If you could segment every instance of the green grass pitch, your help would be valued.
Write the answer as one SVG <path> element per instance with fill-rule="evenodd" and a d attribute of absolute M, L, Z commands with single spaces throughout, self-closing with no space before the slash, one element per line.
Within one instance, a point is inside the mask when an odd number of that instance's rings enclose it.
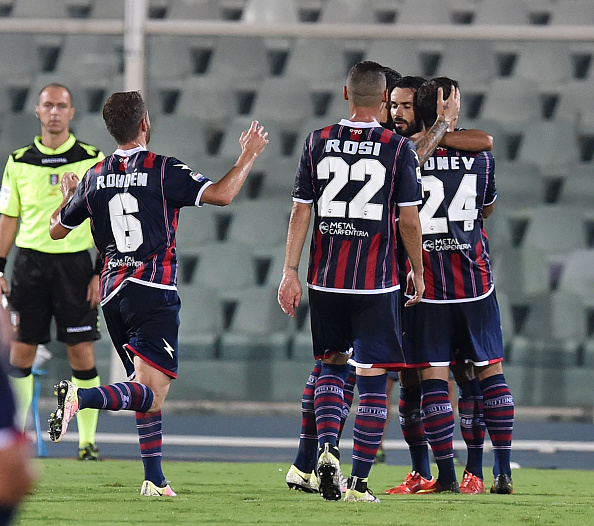
<path fill-rule="evenodd" d="M 21 509 L 14 524 L 48 526 L 79 525 L 232 525 L 263 524 L 308 526 L 313 524 L 374 526 L 399 525 L 441 526 L 448 525 L 594 525 L 594 471 L 520 469 L 513 472 L 515 495 L 431 495 L 391 496 L 381 494 L 388 488 L 400 483 L 408 471 L 408 467 L 379 465 L 372 469 L 369 486 L 381 499 L 381 504 L 332 502 L 323 501 L 320 496 L 288 490 L 285 481 L 288 464 L 259 463 L 164 462 L 164 470 L 178 496 L 174 498 L 148 498 L 139 496 L 143 475 L 141 462 L 107 460 L 97 463 L 63 459 L 44 459 L 39 461 L 40 481 Z M 486 484 L 493 482 L 490 473 L 486 472 Z M 347 474 L 351 467 L 344 464 L 343 469 Z"/>

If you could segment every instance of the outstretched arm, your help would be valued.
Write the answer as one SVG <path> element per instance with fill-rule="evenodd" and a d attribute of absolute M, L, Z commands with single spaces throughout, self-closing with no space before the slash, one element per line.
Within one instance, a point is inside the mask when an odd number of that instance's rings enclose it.
<path fill-rule="evenodd" d="M 292 317 L 295 317 L 295 308 L 299 305 L 302 295 L 302 289 L 298 274 L 298 268 L 309 225 L 311 214 L 311 204 L 306 203 L 294 202 L 289 223 L 286 247 L 286 253 L 282 279 L 278 291 L 278 302 L 285 313 Z"/>
<path fill-rule="evenodd" d="M 222 206 L 229 205 L 239 192 L 245 181 L 252 167 L 255 160 L 262 152 L 269 142 L 267 138 L 268 132 L 265 132 L 263 126 L 258 126 L 258 121 L 253 121 L 249 129 L 243 132 L 239 140 L 241 147 L 241 154 L 232 169 L 221 179 L 217 182 L 207 187 L 202 194 L 201 201 L 205 203 Z"/>
<path fill-rule="evenodd" d="M 483 151 L 491 151 L 493 147 L 493 137 L 481 130 L 477 129 L 471 129 L 467 130 L 459 130 L 446 132 L 439 143 L 439 146 L 474 152 Z"/>

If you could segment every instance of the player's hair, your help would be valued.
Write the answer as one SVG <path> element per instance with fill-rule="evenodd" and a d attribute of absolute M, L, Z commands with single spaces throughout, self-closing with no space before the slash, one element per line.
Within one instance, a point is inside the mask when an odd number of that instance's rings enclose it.
<path fill-rule="evenodd" d="M 425 126 L 430 127 L 435 121 L 437 117 L 437 91 L 440 86 L 443 90 L 443 97 L 445 101 L 450 95 L 452 86 L 458 89 L 459 85 L 457 81 L 446 77 L 436 77 L 425 83 L 417 90 L 415 97 L 415 102 L 417 110 Z"/>
<path fill-rule="evenodd" d="M 419 76 L 403 76 L 396 81 L 392 89 L 396 88 L 417 90 L 428 80 L 423 77 Z"/>
<path fill-rule="evenodd" d="M 128 92 L 117 92 L 112 94 L 107 100 L 103 108 L 103 117 L 108 131 L 116 141 L 118 145 L 129 143 L 137 137 L 141 121 L 146 117 L 147 113 L 146 105 L 139 91 L 130 91 Z"/>
<path fill-rule="evenodd" d="M 386 79 L 386 87 L 389 94 L 396 84 L 403 76 L 397 71 L 391 68 L 386 66 L 384 68 Z"/>
<path fill-rule="evenodd" d="M 50 83 L 42 88 L 39 92 L 38 95 L 38 100 L 41 95 L 46 89 L 51 88 L 60 88 L 66 90 L 69 96 L 70 100 L 71 106 L 73 105 L 73 98 L 71 90 L 66 86 L 62 84 L 58 83 Z"/>
<path fill-rule="evenodd" d="M 372 107 L 381 103 L 382 94 L 386 88 L 386 80 L 385 67 L 376 62 L 370 61 L 363 61 L 354 65 L 349 71 L 347 79 L 347 89 L 350 100 L 355 107 L 363 107 L 367 108 Z"/>

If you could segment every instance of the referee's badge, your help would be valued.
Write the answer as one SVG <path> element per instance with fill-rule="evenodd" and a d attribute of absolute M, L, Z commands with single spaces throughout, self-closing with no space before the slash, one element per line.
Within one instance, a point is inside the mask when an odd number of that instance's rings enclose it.
<path fill-rule="evenodd" d="M 50 174 L 50 183 L 52 186 L 56 186 L 59 182 L 59 174 L 57 174 L 53 173 L 55 174 Z"/>

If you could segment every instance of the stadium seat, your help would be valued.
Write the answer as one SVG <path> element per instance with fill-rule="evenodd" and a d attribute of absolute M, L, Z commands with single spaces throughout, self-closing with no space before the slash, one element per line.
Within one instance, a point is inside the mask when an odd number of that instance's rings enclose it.
<path fill-rule="evenodd" d="M 566 257 L 557 289 L 553 294 L 552 299 L 554 332 L 558 337 L 584 339 L 589 335 L 588 319 L 589 313 L 594 312 L 594 250 L 576 250 Z"/>
<path fill-rule="evenodd" d="M 476 4 L 475 13 L 473 20 L 473 24 L 503 25 L 514 25 L 529 24 L 529 12 L 527 7 L 523 0 L 499 0 L 495 1 L 489 0 L 481 0 Z"/>
<path fill-rule="evenodd" d="M 298 38 L 295 42 L 289 56 L 284 75 L 288 79 L 292 80 L 297 88 L 302 89 L 312 86 L 335 86 L 339 87 L 344 84 L 347 72 L 347 68 L 343 46 L 337 39 L 307 38 Z"/>
<path fill-rule="evenodd" d="M 101 113 L 83 113 L 79 115 L 77 113 L 72 123 L 71 128 L 78 139 L 97 147 L 107 156 L 114 152 L 116 148 L 116 143 L 107 130 Z"/>
<path fill-rule="evenodd" d="M 42 3 L 37 0 L 14 0 L 11 16 L 21 18 L 36 18 L 59 19 L 69 18 L 65 0 L 44 0 Z"/>
<path fill-rule="evenodd" d="M 242 14 L 241 21 L 247 23 L 266 23 L 270 24 L 279 23 L 293 23 L 298 22 L 298 13 L 295 5 L 294 0 L 275 0 L 273 3 L 268 0 L 246 0 Z"/>
<path fill-rule="evenodd" d="M 206 204 L 200 207 L 192 206 L 183 207 L 180 212 L 176 237 L 176 241 L 178 260 L 190 256 L 196 256 L 201 253 L 203 245 L 209 243 L 218 241 L 218 207 Z"/>
<path fill-rule="evenodd" d="M 577 131 L 594 134 L 594 112 L 590 111 L 594 104 L 594 82 L 591 80 L 575 80 L 565 84 L 559 96 L 559 101 L 556 108 L 555 118 L 559 120 L 564 120 L 574 124 Z"/>
<path fill-rule="evenodd" d="M 526 124 L 541 117 L 541 109 L 538 94 L 538 83 L 527 79 L 515 78 L 500 78 L 493 81 L 489 86 L 479 118 L 490 119 L 501 123 L 509 131 L 521 131 Z"/>
<path fill-rule="evenodd" d="M 150 150 L 160 154 L 174 156 L 192 168 L 198 169 L 201 162 L 204 163 L 208 156 L 207 149 L 207 141 L 202 121 L 198 117 L 175 115 L 160 115 L 151 120 L 151 137 Z"/>
<path fill-rule="evenodd" d="M 528 365 L 573 366 L 577 365 L 579 342 L 578 338 L 560 339 L 553 329 L 553 315 L 550 296 L 548 292 L 533 295 L 529 299 L 527 317 L 519 334 L 513 337 L 510 350 L 511 360 L 514 364 Z"/>
<path fill-rule="evenodd" d="M 487 133 L 493 137 L 493 148 L 492 152 L 495 158 L 496 164 L 496 176 L 498 172 L 499 162 L 508 158 L 507 146 L 508 142 L 505 127 L 502 123 L 488 119 L 473 119 L 461 117 L 456 125 L 464 129 L 478 129 Z M 466 105 L 465 90 L 461 85 L 461 113 L 466 111 L 464 109 Z"/>
<path fill-rule="evenodd" d="M 290 209 L 291 205 L 291 194 L 295 180 L 295 175 L 299 160 L 301 143 L 300 138 L 296 145 L 294 155 L 288 158 L 282 159 L 269 159 L 263 162 L 263 179 L 258 194 L 258 199 L 263 199 L 286 200 Z"/>
<path fill-rule="evenodd" d="M 569 252 L 586 247 L 585 225 L 580 213 L 573 208 L 551 205 L 542 205 L 537 207 L 532 211 L 530 221 L 521 248 L 521 266 L 525 290 L 529 294 L 548 292 L 554 284 L 558 273 Z"/>
<path fill-rule="evenodd" d="M 230 86 L 225 83 L 217 81 L 214 79 L 207 79 L 201 76 L 191 76 L 184 81 L 176 108 L 176 114 L 183 116 L 192 116 L 200 118 L 203 122 L 217 122 L 220 126 L 236 114 L 236 108 L 234 104 L 233 92 Z"/>
<path fill-rule="evenodd" d="M 243 289 L 238 297 L 238 304 L 230 328 L 222 332 L 220 352 L 222 360 L 245 360 L 257 362 L 286 359 L 289 353 L 290 331 L 291 319 L 282 310 L 277 301 L 277 289 L 273 287 L 253 287 Z"/>
<path fill-rule="evenodd" d="M 499 161 L 496 157 L 495 162 L 495 182 L 498 194 L 496 208 L 502 208 L 508 211 L 518 210 L 520 208 L 534 207 L 544 202 L 544 181 L 539 166 L 533 163 L 514 161 Z"/>
<path fill-rule="evenodd" d="M 212 46 L 212 39 L 202 39 L 185 36 L 171 35 L 151 35 L 147 38 L 146 47 L 147 61 L 146 69 L 149 79 L 173 81 L 171 80 L 182 80 L 194 73 L 193 44 L 202 42 L 206 46 Z"/>
<path fill-rule="evenodd" d="M 371 24 L 375 22 L 373 6 L 369 0 L 358 0 L 354 2 L 350 0 L 327 0 L 321 11 L 320 22 L 334 24 L 350 23 L 363 24 Z"/>
<path fill-rule="evenodd" d="M 290 123 L 292 128 L 297 123 L 302 120 L 313 115 L 313 105 L 309 90 L 302 81 L 296 81 L 290 78 L 278 78 L 274 77 L 264 80 L 258 90 L 256 98 L 251 113 L 251 115 L 264 123 L 266 119 L 273 119 Z"/>
<path fill-rule="evenodd" d="M 575 130 L 575 126 L 564 121 L 556 120 L 536 120 L 529 123 L 524 132 L 518 155 L 518 161 L 537 164 L 543 176 L 563 175 L 569 165 L 579 160 L 579 152 Z"/>
<path fill-rule="evenodd" d="M 233 301 L 241 294 L 241 290 L 255 284 L 255 271 L 251 247 L 246 244 L 242 244 L 226 242 L 214 242 L 202 244 L 197 267 L 193 272 L 192 280 L 204 286 L 211 286 L 217 288 L 222 299 Z"/>
<path fill-rule="evenodd" d="M 415 40 L 402 40 L 392 41 L 384 39 L 375 39 L 370 42 L 365 54 L 365 59 L 375 61 L 385 66 L 391 67 L 399 72 L 403 75 L 421 75 L 423 71 L 420 55 L 420 44 Z"/>
<path fill-rule="evenodd" d="M 177 20 L 217 20 L 221 19 L 221 14 L 218 0 L 172 0 L 172 1 L 167 13 L 167 18 Z"/>
<path fill-rule="evenodd" d="M 119 19 L 123 21 L 125 9 L 125 3 L 120 0 L 101 0 L 99 1 L 95 1 L 91 10 L 90 15 L 91 18 L 102 19 Z"/>
<path fill-rule="evenodd" d="M 58 78 L 69 77 L 78 78 L 81 83 L 93 84 L 99 81 L 103 86 L 106 79 L 123 72 L 123 38 L 117 35 L 69 34 L 64 37 L 64 41 L 58 59 L 55 72 Z"/>
<path fill-rule="evenodd" d="M 2 120 L 0 138 L 0 157 L 4 163 L 8 155 L 18 148 L 26 146 L 32 143 L 36 135 L 41 133 L 40 123 L 33 111 L 20 114 L 8 113 Z"/>
<path fill-rule="evenodd" d="M 573 75 L 572 66 L 572 58 L 568 44 L 564 42 L 527 42 L 521 48 L 515 69 L 515 75 L 528 79 L 538 81 L 539 85 L 539 92 L 557 92 L 562 89 L 563 83 L 571 79 Z"/>
<path fill-rule="evenodd" d="M 214 359 L 217 353 L 219 339 L 223 328 L 223 307 L 217 291 L 214 287 L 201 286 L 191 283 L 186 285 L 178 283 L 178 290 L 181 301 L 179 336 L 180 357 L 198 359 Z"/>
<path fill-rule="evenodd" d="M 563 205 L 572 206 L 578 209 L 586 209 L 591 206 L 594 201 L 594 178 L 592 175 L 592 166 L 586 163 L 572 163 L 567 168 L 567 175 L 564 180 L 559 199 L 559 204 Z"/>
<path fill-rule="evenodd" d="M 445 76 L 457 80 L 460 84 L 462 95 L 469 89 L 483 88 L 497 76 L 497 66 L 492 42 L 484 40 L 479 41 L 459 40 L 449 41 L 444 47 L 441 60 L 435 76 Z M 461 61 L 460 57 L 465 57 Z"/>
<path fill-rule="evenodd" d="M 404 25 L 416 24 L 423 25 L 428 24 L 433 25 L 438 24 L 442 25 L 452 23 L 452 19 L 448 3 L 438 0 L 404 0 L 397 9 L 397 16 L 396 23 Z"/>
<path fill-rule="evenodd" d="M 244 37 L 227 36 L 216 38 L 209 67 L 206 75 L 223 83 L 231 82 L 235 85 L 245 85 L 248 81 L 256 84 L 269 75 L 269 69 L 267 51 L 262 38 L 256 37 Z"/>
<path fill-rule="evenodd" d="M 265 128 L 269 133 L 269 143 L 254 164 L 254 171 L 262 168 L 266 160 L 278 158 L 284 156 L 282 148 L 282 140 L 283 128 L 293 125 L 291 121 L 276 121 L 254 112 L 251 117 L 236 117 L 231 120 L 225 128 L 218 154 L 219 157 L 227 159 L 234 162 L 240 153 L 239 138 L 242 132 L 250 127 L 252 120 L 258 120 Z"/>
<path fill-rule="evenodd" d="M 552 4 L 551 9 L 550 25 L 594 25 L 594 4 L 589 0 L 560 0 Z"/>
<path fill-rule="evenodd" d="M 227 234 L 227 241 L 249 244 L 253 249 L 266 248 L 282 243 L 286 240 L 288 222 L 292 205 L 291 199 L 287 198 L 280 201 L 267 199 L 247 200 L 240 202 L 230 208 L 231 220 Z"/>
<path fill-rule="evenodd" d="M 41 65 L 38 54 L 36 39 L 29 34 L 19 33 L 15 34 L 5 33 L 0 33 L 0 47 L 3 51 L 3 57 L 0 63 L 0 83 L 16 86 L 27 86 L 31 81 L 35 74 L 41 69 Z"/>

